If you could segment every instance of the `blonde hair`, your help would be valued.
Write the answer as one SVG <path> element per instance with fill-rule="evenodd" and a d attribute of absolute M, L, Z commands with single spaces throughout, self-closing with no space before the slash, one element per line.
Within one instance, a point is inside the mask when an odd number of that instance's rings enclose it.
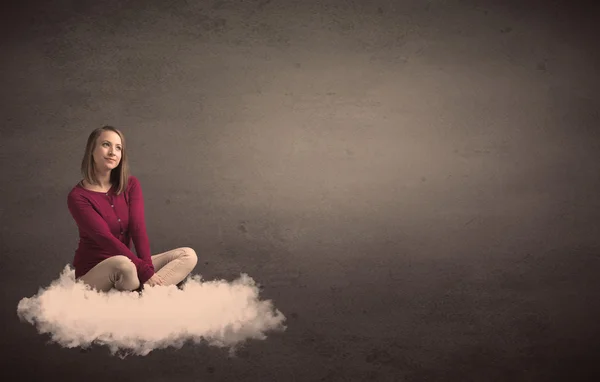
<path fill-rule="evenodd" d="M 117 195 L 119 195 L 126 190 L 130 173 L 125 138 L 122 132 L 111 126 L 105 126 L 96 129 L 89 135 L 81 165 L 81 173 L 85 181 L 89 184 L 94 184 L 98 183 L 93 160 L 93 152 L 96 147 L 97 141 L 103 131 L 112 131 L 119 135 L 121 139 L 121 160 L 118 166 L 111 171 L 110 178 L 111 183 L 115 186 Z"/>

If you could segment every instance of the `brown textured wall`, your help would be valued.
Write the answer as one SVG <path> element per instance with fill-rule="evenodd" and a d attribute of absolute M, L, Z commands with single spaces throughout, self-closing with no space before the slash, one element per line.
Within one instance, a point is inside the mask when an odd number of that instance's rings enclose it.
<path fill-rule="evenodd" d="M 171 373 L 176 381 L 221 380 L 341 381 L 351 380 L 514 381 L 583 380 L 598 354 L 597 303 L 599 190 L 598 161 L 598 48 L 594 41 L 596 9 L 556 2 L 396 1 L 133 1 L 24 3 L 4 13 L 1 104 L 2 126 L 2 266 L 6 287 L 4 309 L 10 334 L 12 369 L 26 375 L 67 376 L 74 367 L 89 381 L 120 374 L 149 382 Z M 143 186 L 151 245 L 154 253 L 181 246 L 192 246 L 201 258 L 195 271 L 207 277 L 233 277 L 244 271 L 265 285 L 264 292 L 290 319 L 288 332 L 251 345 L 233 362 L 210 349 L 188 347 L 124 364 L 99 354 L 84 354 L 44 345 L 45 339 L 15 319 L 16 302 L 54 279 L 74 253 L 77 231 L 66 207 L 66 194 L 79 180 L 79 165 L 88 133 L 105 123 L 117 126 L 127 135 L 133 171 Z M 26 358 L 36 367 L 15 367 Z"/>

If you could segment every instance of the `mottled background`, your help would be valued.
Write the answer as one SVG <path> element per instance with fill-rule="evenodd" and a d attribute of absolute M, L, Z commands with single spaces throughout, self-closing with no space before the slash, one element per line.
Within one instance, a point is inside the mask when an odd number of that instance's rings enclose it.
<path fill-rule="evenodd" d="M 598 8 L 568 1 L 382 1 L 269 0 L 257 1 L 72 1 L 19 2 L 3 10 L 0 99 L 2 178 L 1 243 L 3 350 L 1 371 L 12 381 L 366 381 L 592 381 L 599 376 L 600 173 Z M 79 166 L 89 132 L 107 123 L 120 128 L 126 135 L 133 173 L 141 182 L 145 196 L 148 233 L 153 253 L 191 245 L 201 257 L 195 271 L 207 278 L 235 279 L 243 271 L 265 286 L 261 294 L 287 316 L 288 331 L 251 342 L 233 359 L 220 349 L 192 345 L 121 360 L 100 347 L 86 353 L 52 344 L 16 316 L 17 303 L 50 283 L 73 257 L 78 232 L 65 204 L 68 192 L 80 179 Z"/>

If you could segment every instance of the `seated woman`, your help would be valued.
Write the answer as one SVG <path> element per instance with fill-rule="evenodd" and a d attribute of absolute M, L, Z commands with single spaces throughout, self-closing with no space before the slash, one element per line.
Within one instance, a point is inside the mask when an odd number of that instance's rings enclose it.
<path fill-rule="evenodd" d="M 79 245 L 75 253 L 73 264 L 76 278 L 98 290 L 106 292 L 113 288 L 122 291 L 140 290 L 145 286 L 175 285 L 181 283 L 190 273 L 197 263 L 197 256 L 193 248 L 183 247 L 152 256 L 145 224 L 143 195 L 139 181 L 129 173 L 128 159 L 124 135 L 114 127 L 104 126 L 93 131 L 89 136 L 81 166 L 83 180 L 72 189 L 68 196 L 68 208 L 79 229 Z M 135 245 L 136 255 L 131 250 L 131 239 Z"/>

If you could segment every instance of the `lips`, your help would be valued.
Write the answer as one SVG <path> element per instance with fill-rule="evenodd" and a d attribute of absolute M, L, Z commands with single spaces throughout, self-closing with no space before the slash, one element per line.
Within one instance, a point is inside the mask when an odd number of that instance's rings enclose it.
<path fill-rule="evenodd" d="M 106 160 L 116 162 L 116 160 L 115 159 L 107 158 L 106 159 Z"/>

